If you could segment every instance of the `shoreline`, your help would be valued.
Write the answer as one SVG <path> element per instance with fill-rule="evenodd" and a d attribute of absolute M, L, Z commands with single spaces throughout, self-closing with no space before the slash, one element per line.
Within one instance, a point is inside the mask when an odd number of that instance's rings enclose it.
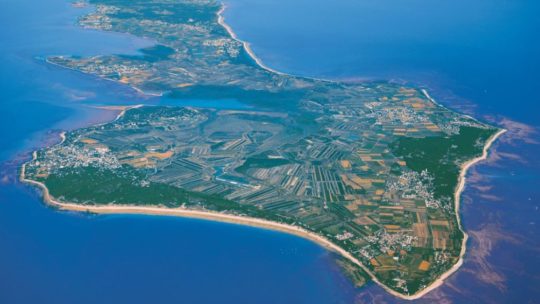
<path fill-rule="evenodd" d="M 62 57 L 65 55 L 54 55 L 47 57 L 43 60 L 48 64 L 50 64 L 54 66 L 80 73 L 84 75 L 91 76 L 96 78 L 100 80 L 104 80 L 127 87 L 133 90 L 137 93 L 144 97 L 150 98 L 157 97 L 162 97 L 164 94 L 164 92 L 159 92 L 155 93 L 151 92 L 146 92 L 139 88 L 135 86 L 129 84 L 123 83 L 118 80 L 111 79 L 109 78 L 103 77 L 76 69 L 68 66 L 64 66 L 49 60 L 49 57 L 53 57 L 55 56 Z"/>
<path fill-rule="evenodd" d="M 359 267 L 368 274 L 373 281 L 391 295 L 406 300 L 414 300 L 422 297 L 442 285 L 444 281 L 458 270 L 463 263 L 468 237 L 462 226 L 459 214 L 461 194 L 465 187 L 466 175 L 470 167 L 487 158 L 490 146 L 507 130 L 501 129 L 487 140 L 483 148 L 482 155 L 468 161 L 461 166 L 458 184 L 454 195 L 455 201 L 455 211 L 459 229 L 463 232 L 463 237 L 459 260 L 448 270 L 442 274 L 428 286 L 414 294 L 408 295 L 397 292 L 379 281 L 373 273 L 361 262 L 347 251 L 326 238 L 301 227 L 268 220 L 211 211 L 197 210 L 185 208 L 170 208 L 157 206 L 153 207 L 145 206 L 112 204 L 106 205 L 84 205 L 58 201 L 51 195 L 46 185 L 40 182 L 26 178 L 25 170 L 27 162 L 22 165 L 19 178 L 21 182 L 37 186 L 42 192 L 44 202 L 48 205 L 63 211 L 88 212 L 98 214 L 135 214 L 159 216 L 173 216 L 228 223 L 266 229 L 291 234 L 311 241 L 342 256 Z M 138 105 L 133 107 L 128 107 L 121 112 L 116 119 L 120 118 L 130 108 L 142 107 Z M 62 140 L 58 145 L 63 143 L 66 138 L 66 132 L 62 132 L 60 136 Z M 32 153 L 32 161 L 37 158 L 37 150 Z"/>
<path fill-rule="evenodd" d="M 461 165 L 458 183 L 454 195 L 454 201 L 455 215 L 458 223 L 458 227 L 463 234 L 462 244 L 459 259 L 451 268 L 437 277 L 432 283 L 416 293 L 411 295 L 403 294 L 392 289 L 379 281 L 373 273 L 360 261 L 338 245 L 322 236 L 298 226 L 290 225 L 256 218 L 209 211 L 178 208 L 155 207 L 131 205 L 98 205 L 88 206 L 66 202 L 60 202 L 50 195 L 49 190 L 43 183 L 26 178 L 25 172 L 26 161 L 22 166 L 20 176 L 21 181 L 38 187 L 42 190 L 43 200 L 49 205 L 62 210 L 81 212 L 89 212 L 99 214 L 139 214 L 161 216 L 171 216 L 193 218 L 261 228 L 287 233 L 310 240 L 327 249 L 336 252 L 359 267 L 368 274 L 373 281 L 391 295 L 406 300 L 413 300 L 418 299 L 442 285 L 446 279 L 457 271 L 463 263 L 468 237 L 462 226 L 459 211 L 461 194 L 465 187 L 467 170 L 477 163 L 487 158 L 489 149 L 499 136 L 507 130 L 501 129 L 487 140 L 484 145 L 482 155 L 468 161 Z M 280 75 L 289 75 L 266 66 L 253 52 L 249 43 L 238 38 L 232 29 L 225 21 L 223 13 L 227 7 L 223 1 L 221 7 L 217 14 L 217 22 L 227 31 L 231 38 L 241 43 L 248 54 L 261 69 Z M 433 103 L 438 106 L 445 107 L 434 100 L 424 88 L 420 91 Z M 122 117 L 128 109 L 144 106 L 142 105 L 126 106 L 115 119 Z M 302 78 L 330 82 L 340 82 L 340 80 L 328 80 L 311 77 L 297 76 Z M 127 85 L 140 94 L 150 96 L 157 96 L 145 92 L 133 86 Z M 80 72 L 82 71 L 52 63 L 47 58 L 45 62 L 58 66 Z M 66 140 L 65 131 L 60 134 L 62 139 L 61 144 Z M 112 107 L 97 107 L 103 109 L 116 110 Z M 37 158 L 37 151 L 33 151 L 33 159 Z M 97 77 L 119 83 L 121 82 L 110 79 Z"/>
<path fill-rule="evenodd" d="M 137 104 L 135 105 L 131 105 L 121 106 L 123 105 L 117 106 L 113 105 L 97 106 L 92 106 L 93 108 L 110 111 L 119 111 L 119 113 L 115 118 L 113 121 L 115 121 L 121 118 L 128 110 L 133 109 L 139 108 L 144 106 L 144 104 Z"/>
<path fill-rule="evenodd" d="M 255 62 L 258 66 L 267 71 L 280 75 L 286 75 L 288 74 L 273 69 L 265 65 L 260 58 L 258 58 L 252 50 L 249 43 L 238 38 L 236 34 L 232 29 L 225 21 L 223 14 L 226 8 L 226 4 L 223 2 L 221 2 L 221 7 L 217 14 L 218 18 L 217 20 L 218 24 L 222 26 L 228 33 L 230 37 L 237 41 L 241 43 L 248 54 Z"/>
<path fill-rule="evenodd" d="M 375 282 L 389 293 L 397 297 L 403 298 L 403 295 L 391 289 L 379 281 L 372 272 L 357 259 L 345 250 L 330 241 L 324 237 L 300 227 L 268 220 L 211 211 L 196 210 L 179 207 L 180 208 L 154 207 L 131 205 L 120 205 L 114 204 L 98 206 L 99 205 L 92 205 L 88 206 L 79 204 L 62 202 L 55 199 L 50 193 L 46 185 L 41 182 L 26 178 L 25 170 L 27 162 L 22 165 L 19 177 L 20 181 L 37 187 L 42 191 L 43 201 L 48 205 L 62 211 L 88 212 L 98 214 L 135 214 L 157 216 L 172 216 L 190 218 L 227 223 L 271 230 L 291 234 L 311 241 L 321 246 L 326 249 L 339 254 L 364 270 L 371 278 Z M 62 141 L 56 145 L 62 144 L 66 140 L 65 131 L 60 134 Z M 32 153 L 32 161 L 37 158 L 37 150 Z"/>
<path fill-rule="evenodd" d="M 441 274 L 438 278 L 425 288 L 412 295 L 408 295 L 402 294 L 391 289 L 378 281 L 374 275 L 360 262 L 356 258 L 352 257 L 354 261 L 345 256 L 347 258 L 355 264 L 359 265 L 371 278 L 375 282 L 389 293 L 397 297 L 408 300 L 418 299 L 442 285 L 446 279 L 456 272 L 462 266 L 464 256 L 466 252 L 466 244 L 468 239 L 468 235 L 462 226 L 460 213 L 459 215 L 461 195 L 465 187 L 466 175 L 470 167 L 486 159 L 488 155 L 489 149 L 494 142 L 503 134 L 508 130 L 501 129 L 486 141 L 483 148 L 482 155 L 468 161 L 461 165 L 460 172 L 458 179 L 458 185 L 454 194 L 454 210 L 459 229 L 463 234 L 462 244 L 458 261 L 449 269 L 445 272 Z M 224 27 L 230 36 L 234 39 L 243 44 L 245 50 L 250 55 L 257 65 L 266 70 L 281 75 L 289 75 L 286 73 L 280 72 L 266 66 L 259 57 L 254 54 L 249 43 L 240 39 L 232 29 L 225 21 L 223 14 L 227 7 L 225 3 L 221 2 L 222 4 L 220 9 L 217 13 L 218 19 L 218 24 Z M 420 91 L 427 99 L 437 106 L 447 108 L 445 105 L 440 104 L 429 94 L 427 90 L 422 88 Z M 311 77 L 306 77 L 310 79 L 331 82 L 339 82 L 339 80 L 330 80 Z M 474 119 L 472 116 L 461 113 L 461 115 Z"/>
<path fill-rule="evenodd" d="M 226 3 L 220 0 L 221 6 L 220 10 L 216 13 L 218 18 L 217 19 L 218 24 L 222 26 L 228 33 L 231 38 L 241 43 L 244 49 L 248 54 L 254 61 L 256 65 L 266 71 L 280 75 L 284 75 L 306 79 L 320 81 L 330 83 L 338 83 L 342 81 L 337 79 L 336 80 L 321 78 L 310 76 L 306 76 L 296 75 L 279 71 L 269 67 L 255 54 L 251 47 L 250 43 L 240 39 L 230 26 L 225 22 L 225 18 L 223 14 L 227 8 Z"/>
<path fill-rule="evenodd" d="M 468 161 L 461 165 L 457 188 L 454 194 L 454 210 L 459 229 L 463 234 L 462 244 L 458 261 L 449 269 L 443 273 L 434 281 L 428 286 L 414 295 L 416 299 L 420 298 L 428 293 L 441 286 L 447 278 L 454 274 L 463 264 L 465 255 L 467 250 L 467 242 L 469 237 L 462 225 L 460 213 L 461 195 L 465 188 L 466 182 L 466 176 L 469 169 L 476 164 L 484 160 L 488 157 L 490 147 L 499 137 L 507 131 L 506 129 L 501 129 L 489 138 L 484 145 L 482 155 Z M 430 96 L 429 100 L 433 100 Z"/>

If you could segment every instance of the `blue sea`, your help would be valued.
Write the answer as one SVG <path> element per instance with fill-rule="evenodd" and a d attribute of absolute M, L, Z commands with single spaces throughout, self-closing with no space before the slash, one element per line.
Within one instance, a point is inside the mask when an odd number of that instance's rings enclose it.
<path fill-rule="evenodd" d="M 125 86 L 46 64 L 42 57 L 59 54 L 87 55 L 109 53 L 134 53 L 153 42 L 126 35 L 81 29 L 75 24 L 77 17 L 92 8 L 76 9 L 67 0 L 0 0 L 0 303 L 383 303 L 401 302 L 374 284 L 356 290 L 339 270 L 334 261 L 335 255 L 306 240 L 277 232 L 235 225 L 181 218 L 133 215 L 92 215 L 58 211 L 43 204 L 37 191 L 16 181 L 17 169 L 32 150 L 58 141 L 58 132 L 112 119 L 115 113 L 94 109 L 91 105 L 148 104 L 179 104 L 173 99 L 143 97 Z M 540 3 L 532 0 L 431 1 L 427 0 L 293 0 L 228 0 L 225 18 L 241 38 L 250 42 L 256 54 L 270 67 L 293 74 L 355 81 L 383 79 L 427 88 L 436 99 L 447 106 L 508 128 L 509 132 L 497 142 L 489 160 L 471 170 L 463 198 L 462 213 L 464 225 L 471 238 L 464 266 L 443 285 L 418 302 L 495 303 L 522 302 L 535 303 L 540 296 L 539 226 L 540 204 L 540 151 L 538 129 L 540 122 L 540 41 L 536 38 L 540 28 Z M 199 106 L 244 107 L 235 101 L 220 104 L 211 100 L 196 100 L 191 103 Z"/>

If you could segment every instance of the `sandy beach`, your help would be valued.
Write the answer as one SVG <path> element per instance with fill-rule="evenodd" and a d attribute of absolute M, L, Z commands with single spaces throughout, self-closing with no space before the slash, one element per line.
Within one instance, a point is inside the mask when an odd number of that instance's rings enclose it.
<path fill-rule="evenodd" d="M 464 230 L 461 222 L 461 218 L 459 213 L 460 209 L 461 195 L 465 187 L 466 181 L 466 176 L 469 169 L 474 165 L 481 161 L 486 159 L 488 155 L 489 149 L 496 139 L 508 130 L 502 129 L 489 138 L 484 145 L 482 155 L 467 162 L 462 165 L 459 176 L 458 185 L 454 194 L 455 212 L 459 228 L 463 234 L 462 244 L 459 259 L 449 270 L 444 273 L 436 280 L 424 289 L 409 297 L 402 297 L 400 298 L 411 300 L 420 298 L 443 284 L 445 280 L 457 271 L 462 265 L 464 256 L 466 252 L 466 247 L 468 238 L 468 234 Z"/>
<path fill-rule="evenodd" d="M 221 26 L 225 28 L 229 35 L 235 40 L 243 44 L 243 46 L 246 51 L 250 56 L 255 61 L 257 65 L 266 70 L 280 75 L 284 75 L 284 73 L 277 71 L 266 66 L 254 53 L 251 48 L 249 43 L 239 39 L 236 34 L 229 25 L 225 23 L 225 20 L 223 14 L 226 8 L 226 4 L 222 3 L 221 8 L 217 14 L 218 18 L 218 22 Z"/>
<path fill-rule="evenodd" d="M 319 235 L 300 227 L 251 217 L 200 210 L 193 210 L 185 208 L 178 208 L 154 207 L 130 205 L 114 205 L 114 204 L 99 206 L 82 205 L 59 201 L 50 195 L 49 190 L 43 183 L 26 178 L 25 173 L 26 163 L 21 166 L 20 181 L 39 187 L 42 191 L 44 201 L 51 206 L 64 210 L 102 214 L 137 214 L 186 217 L 244 225 L 278 231 L 295 235 L 312 241 L 327 249 L 335 252 L 362 268 L 371 278 L 375 282 L 389 293 L 402 299 L 411 300 L 420 298 L 443 284 L 444 280 L 457 271 L 463 262 L 463 257 L 466 251 L 467 234 L 463 231 L 459 214 L 460 202 L 460 196 L 465 186 L 466 174 L 469 168 L 475 164 L 487 158 L 489 148 L 498 137 L 507 130 L 500 130 L 487 141 L 483 149 L 482 155 L 463 164 L 455 194 L 455 209 L 459 226 L 464 234 L 459 260 L 453 267 L 443 274 L 429 286 L 413 295 L 405 295 L 391 289 L 379 281 L 371 271 L 355 257 L 339 246 Z M 61 144 L 65 139 L 65 131 L 60 135 L 62 139 Z M 32 160 L 36 159 L 38 151 L 34 151 Z M 122 112 L 126 111 L 130 107 L 126 107 Z"/>
<path fill-rule="evenodd" d="M 223 14 L 227 7 L 223 2 L 221 8 L 217 13 L 218 19 L 218 24 L 225 28 L 229 35 L 235 40 L 241 43 L 246 51 L 249 55 L 255 62 L 258 66 L 267 71 L 281 75 L 289 75 L 286 73 L 284 73 L 271 68 L 264 64 L 262 60 L 258 57 L 256 55 L 251 48 L 251 44 L 247 42 L 240 39 L 232 29 L 225 21 Z M 332 80 L 310 76 L 308 77 L 304 77 L 312 80 L 316 80 L 325 82 L 334 83 L 339 82 L 336 80 Z"/>
<path fill-rule="evenodd" d="M 93 106 L 93 108 L 94 108 L 111 111 L 119 111 L 119 113 L 116 117 L 115 120 L 117 120 L 121 118 L 126 112 L 127 111 L 131 109 L 139 108 L 145 105 L 141 104 L 137 104 L 137 105 L 117 106 L 111 105 L 113 106 Z"/>
<path fill-rule="evenodd" d="M 487 158 L 489 148 L 499 136 L 507 131 L 503 129 L 492 136 L 485 144 L 482 155 L 463 164 L 461 167 L 458 184 L 454 195 L 455 211 L 459 228 L 463 233 L 463 237 L 459 260 L 454 266 L 444 273 L 436 280 L 424 289 L 412 295 L 405 295 L 397 292 L 389 288 L 377 280 L 371 271 L 366 267 L 357 259 L 353 257 L 347 252 L 338 246 L 326 239 L 316 235 L 317 239 L 302 234 L 292 233 L 309 239 L 337 252 L 354 263 L 358 265 L 368 273 L 374 281 L 391 294 L 397 297 L 408 300 L 412 300 L 420 298 L 443 284 L 444 280 L 457 271 L 463 263 L 463 258 L 466 252 L 466 245 L 468 237 L 461 224 L 461 218 L 459 214 L 461 193 L 463 192 L 465 185 L 466 175 L 469 168 L 475 164 Z M 249 54 L 260 67 L 269 71 L 280 74 L 285 74 L 267 67 L 253 52 L 247 42 L 240 40 L 229 25 L 225 23 L 223 15 L 227 5 L 223 4 L 218 13 L 218 23 L 224 27 L 232 38 L 242 43 Z M 421 92 L 433 103 L 438 106 L 445 107 L 433 99 L 425 89 L 421 89 Z M 313 233 L 305 231 L 309 234 Z"/>
<path fill-rule="evenodd" d="M 372 279 L 376 283 L 389 293 L 401 299 L 410 300 L 418 299 L 443 284 L 444 280 L 456 272 L 463 263 L 463 258 L 466 252 L 466 247 L 468 236 L 463 229 L 459 215 L 461 194 L 464 189 L 468 169 L 475 164 L 487 158 L 489 149 L 495 140 L 507 130 L 500 130 L 489 139 L 484 146 L 482 155 L 465 163 L 461 167 L 458 184 L 454 193 L 455 211 L 459 228 L 464 234 L 459 261 L 431 284 L 425 288 L 412 295 L 405 295 L 391 289 L 379 281 L 371 271 L 355 257 L 345 250 L 324 237 L 300 227 L 267 220 L 250 217 L 210 211 L 181 208 L 172 208 L 114 204 L 97 206 L 82 205 L 59 201 L 50 195 L 49 190 L 43 183 L 25 178 L 25 171 L 26 163 L 21 166 L 20 181 L 36 186 L 42 190 L 44 202 L 61 210 L 68 210 L 80 212 L 89 212 L 99 214 L 138 214 L 185 217 L 216 221 L 250 226 L 278 231 L 295 235 L 312 241 L 326 248 L 339 254 L 364 270 Z M 270 72 L 283 75 L 284 73 L 269 68 L 254 54 L 247 42 L 240 40 L 225 21 L 222 15 L 227 6 L 223 5 L 218 13 L 218 23 L 225 28 L 232 38 L 242 43 L 246 51 L 260 67 Z M 128 110 L 142 105 L 134 106 L 113 106 L 99 107 L 103 109 L 120 111 L 116 119 L 120 118 Z M 425 90 L 421 90 L 428 99 L 438 105 Z M 62 143 L 65 139 L 65 132 L 61 134 Z M 33 161 L 37 156 L 37 152 L 33 151 Z"/>

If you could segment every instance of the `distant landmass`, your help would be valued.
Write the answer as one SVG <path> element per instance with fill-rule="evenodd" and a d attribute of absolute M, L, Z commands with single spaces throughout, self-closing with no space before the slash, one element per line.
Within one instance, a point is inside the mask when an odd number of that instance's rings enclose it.
<path fill-rule="evenodd" d="M 120 108 L 121 114 L 113 122 L 66 132 L 61 143 L 35 152 L 32 160 L 23 166 L 20 179 L 42 187 L 47 202 L 64 209 L 105 213 L 143 213 L 185 216 L 232 222 L 274 229 L 303 236 L 339 253 L 343 258 L 338 262 L 358 286 L 372 279 L 394 295 L 410 299 L 419 297 L 438 285 L 462 263 L 466 239 L 459 220 L 459 200 L 467 168 L 485 157 L 490 144 L 504 131 L 448 109 L 434 102 L 425 91 L 388 82 L 345 83 L 287 75 L 266 67 L 252 53 L 248 44 L 238 40 L 220 15 L 224 7 L 216 1 L 194 1 L 92 0 L 95 11 L 79 19 L 79 23 L 86 28 L 126 33 L 155 40 L 156 46 L 142 49 L 139 55 L 113 55 L 88 57 L 54 56 L 46 58 L 50 63 L 125 84 L 144 94 L 163 95 L 180 100 L 236 100 L 248 105 L 247 109 L 147 106 Z"/>

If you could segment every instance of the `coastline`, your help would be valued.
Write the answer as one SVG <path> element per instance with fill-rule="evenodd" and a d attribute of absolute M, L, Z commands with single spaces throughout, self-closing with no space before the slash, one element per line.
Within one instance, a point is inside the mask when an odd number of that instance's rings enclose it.
<path fill-rule="evenodd" d="M 461 249 L 458 261 L 449 269 L 441 275 L 427 287 L 412 296 L 415 297 L 409 300 L 418 299 L 442 285 L 446 279 L 456 272 L 463 264 L 464 260 L 463 260 L 466 253 L 466 249 L 468 239 L 468 235 L 463 228 L 461 221 L 460 211 L 461 195 L 465 188 L 466 182 L 466 176 L 469 169 L 476 164 L 488 158 L 489 150 L 493 143 L 503 134 L 508 131 L 505 129 L 501 129 L 489 138 L 484 145 L 482 155 L 468 161 L 461 165 L 458 183 L 454 195 L 454 211 L 457 219 L 458 227 L 463 234 Z M 433 98 L 427 97 L 431 100 Z"/>
<path fill-rule="evenodd" d="M 327 249 L 339 254 L 359 267 L 368 274 L 373 281 L 393 296 L 406 300 L 414 300 L 422 297 L 443 284 L 445 280 L 459 269 L 463 263 L 463 258 L 466 252 L 466 245 L 468 237 L 462 226 L 459 214 L 460 198 L 465 186 L 466 176 L 468 169 L 477 163 L 487 158 L 489 149 L 499 136 L 507 131 L 502 129 L 489 138 L 484 145 L 482 155 L 465 163 L 461 167 L 458 184 L 455 193 L 455 209 L 458 225 L 463 234 L 462 246 L 459 259 L 453 266 L 425 288 L 412 295 L 405 295 L 394 290 L 379 281 L 373 273 L 360 261 L 345 250 L 324 237 L 300 227 L 268 220 L 216 212 L 183 208 L 151 207 L 145 206 L 112 204 L 99 206 L 95 205 L 83 205 L 58 201 L 51 195 L 46 185 L 40 182 L 26 178 L 25 171 L 27 162 L 22 165 L 20 175 L 20 181 L 29 184 L 36 186 L 41 189 L 44 201 L 49 205 L 65 211 L 86 212 L 98 214 L 135 214 L 184 217 L 204 220 L 215 221 L 266 229 L 287 233 L 301 237 L 316 243 Z M 122 110 L 116 119 L 120 118 L 132 106 Z M 66 140 L 65 131 L 60 134 L 61 144 Z M 37 159 L 37 151 L 33 151 L 32 160 Z"/>
<path fill-rule="evenodd" d="M 142 107 L 145 104 L 135 104 L 137 105 L 117 106 L 110 106 L 112 105 L 104 106 L 93 106 L 93 108 L 105 110 L 114 111 L 120 111 L 118 115 L 116 116 L 114 120 L 117 120 L 121 118 L 128 110 Z"/>
<path fill-rule="evenodd" d="M 461 165 L 458 181 L 458 185 L 454 193 L 454 210 L 459 230 L 463 233 L 463 237 L 459 259 L 452 267 L 445 272 L 441 274 L 438 278 L 425 288 L 412 295 L 408 295 L 402 294 L 391 289 L 377 280 L 371 271 L 359 261 L 347 253 L 352 259 L 347 256 L 342 254 L 346 258 L 363 269 L 370 277 L 376 283 L 389 293 L 399 298 L 407 300 L 414 300 L 422 297 L 443 284 L 445 280 L 457 271 L 463 264 L 463 259 L 467 250 L 467 241 L 469 237 L 463 228 L 461 221 L 461 217 L 459 213 L 460 206 L 461 194 L 465 188 L 465 182 L 467 173 L 470 167 L 487 158 L 490 146 L 496 141 L 498 137 L 505 133 L 507 129 L 501 129 L 487 140 L 483 148 L 482 155 L 468 161 Z M 246 51 L 260 67 L 268 71 L 282 75 L 287 74 L 275 70 L 266 66 L 253 52 L 248 42 L 242 41 L 225 21 L 223 13 L 227 7 L 225 3 L 222 2 L 221 8 L 218 12 L 218 23 L 225 28 L 231 37 L 244 45 Z M 440 107 L 446 108 L 446 106 L 440 104 L 428 93 L 426 89 L 421 89 L 422 94 L 434 104 Z M 307 77 L 311 79 L 334 82 L 334 81 Z M 472 116 L 460 113 L 463 115 L 474 119 Z M 333 244 L 343 251 L 347 252 L 335 244 Z"/>
<path fill-rule="evenodd" d="M 54 62 L 50 61 L 48 57 L 43 60 L 48 64 L 59 67 L 63 69 L 67 69 L 76 72 L 80 73 L 84 75 L 88 75 L 98 78 L 96 79 L 104 80 L 112 82 L 116 84 L 125 85 L 130 88 L 132 89 L 139 94 L 143 96 L 154 97 L 161 97 L 165 94 L 162 92 L 146 92 L 139 88 L 135 86 L 120 82 L 119 80 L 109 79 L 111 78 L 100 77 L 93 74 L 82 71 L 71 67 L 65 66 L 63 66 Z M 63 55 L 59 55 L 57 56 L 61 56 Z"/>
<path fill-rule="evenodd" d="M 462 244 L 459 259 L 451 268 L 442 274 L 428 286 L 414 294 L 408 295 L 397 292 L 379 281 L 371 271 L 361 262 L 345 250 L 324 237 L 300 227 L 267 220 L 216 212 L 181 208 L 150 207 L 131 205 L 116 205 L 88 206 L 66 202 L 60 202 L 50 195 L 49 190 L 43 183 L 26 178 L 25 173 L 26 162 L 21 166 L 20 181 L 36 186 L 42 190 L 44 201 L 49 205 L 62 210 L 81 212 L 89 212 L 99 214 L 138 214 L 185 217 L 229 223 L 273 230 L 291 234 L 307 239 L 339 254 L 361 268 L 370 276 L 372 280 L 386 291 L 396 297 L 406 300 L 414 300 L 422 297 L 443 284 L 445 280 L 459 269 L 463 263 L 463 258 L 466 252 L 466 245 L 468 237 L 462 226 L 459 212 L 460 204 L 460 196 L 464 189 L 467 171 L 473 165 L 487 158 L 489 149 L 495 140 L 507 130 L 503 129 L 491 136 L 484 145 L 482 155 L 466 162 L 461 166 L 458 183 L 454 195 L 454 204 L 458 225 L 463 234 Z M 230 26 L 226 24 L 223 14 L 227 6 L 223 3 L 217 14 L 219 24 L 224 27 L 231 37 L 241 43 L 246 51 L 259 67 L 269 72 L 281 75 L 287 75 L 286 73 L 280 72 L 268 67 L 254 54 L 249 43 L 239 39 Z M 433 103 L 442 107 L 423 88 L 422 93 Z M 120 119 L 128 109 L 143 106 L 138 105 L 131 107 L 125 107 L 115 119 Z M 153 95 L 142 91 L 134 86 L 129 86 L 143 95 Z M 332 82 L 336 81 L 306 77 L 310 79 Z M 59 135 L 63 138 L 60 144 L 65 141 L 65 131 Z M 33 151 L 33 159 L 37 158 L 37 151 Z M 109 107 L 102 107 L 103 109 L 120 110 Z M 61 66 L 46 59 L 46 62 Z M 80 73 L 81 71 L 67 67 Z"/>
<path fill-rule="evenodd" d="M 242 43 L 244 48 L 249 55 L 255 62 L 258 66 L 272 73 L 280 75 L 286 75 L 285 73 L 275 70 L 265 65 L 260 58 L 258 58 L 252 50 L 249 43 L 238 38 L 236 34 L 232 29 L 225 21 L 223 14 L 226 8 L 226 4 L 223 2 L 221 2 L 221 7 L 217 14 L 218 18 L 217 20 L 218 24 L 222 26 L 228 33 L 230 37 L 239 42 Z"/>
<path fill-rule="evenodd" d="M 274 73 L 280 75 L 287 75 L 307 79 L 325 82 L 330 83 L 338 83 L 342 80 L 336 80 L 321 78 L 310 76 L 301 76 L 288 73 L 281 72 L 269 67 L 255 54 L 251 48 L 251 43 L 241 40 L 229 25 L 225 22 L 225 18 L 223 14 L 227 8 L 227 6 L 223 0 L 220 0 L 221 7 L 217 14 L 218 19 L 217 20 L 218 24 L 222 26 L 228 33 L 230 37 L 239 42 L 243 45 L 243 47 L 250 57 L 254 60 L 256 65 L 261 68 L 269 72 Z"/>
<path fill-rule="evenodd" d="M 300 227 L 251 217 L 235 215 L 210 211 L 194 210 L 180 207 L 176 208 L 139 206 L 133 205 L 122 205 L 114 204 L 98 206 L 89 206 L 66 202 L 61 202 L 55 199 L 50 193 L 46 185 L 40 182 L 26 178 L 26 162 L 22 165 L 19 178 L 21 182 L 29 184 L 38 187 L 42 192 L 44 202 L 48 205 L 63 211 L 88 212 L 98 214 L 134 214 L 184 217 L 242 225 L 272 230 L 292 234 L 307 239 L 316 243 L 329 250 L 334 251 L 352 262 L 363 269 L 374 281 L 392 295 L 403 298 L 405 296 L 380 283 L 372 272 L 357 259 L 345 250 L 330 241 L 324 237 Z M 60 134 L 62 139 L 58 146 L 66 140 L 65 131 Z M 37 151 L 32 152 L 32 161 L 37 158 Z"/>

